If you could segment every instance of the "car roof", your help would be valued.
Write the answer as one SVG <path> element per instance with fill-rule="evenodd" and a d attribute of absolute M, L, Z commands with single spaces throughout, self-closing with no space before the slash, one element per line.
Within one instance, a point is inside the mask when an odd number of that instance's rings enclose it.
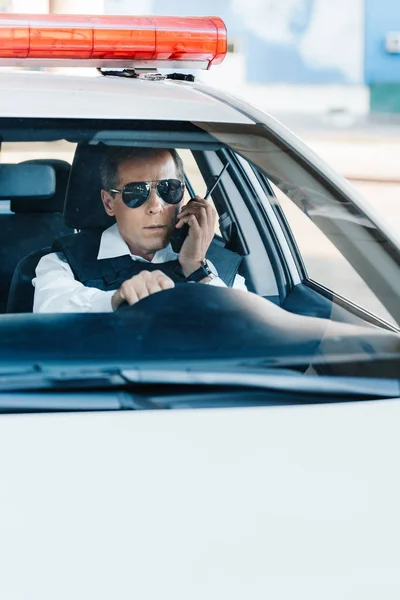
<path fill-rule="evenodd" d="M 129 119 L 212 122 L 245 124 L 254 123 L 251 119 L 228 103 L 203 92 L 195 85 L 185 82 L 168 80 L 154 81 L 101 75 L 91 76 L 63 75 L 51 73 L 23 72 L 9 72 L 0 72 L 0 92 L 2 100 L 0 111 L 0 117 L 55 118 L 88 118 Z"/>

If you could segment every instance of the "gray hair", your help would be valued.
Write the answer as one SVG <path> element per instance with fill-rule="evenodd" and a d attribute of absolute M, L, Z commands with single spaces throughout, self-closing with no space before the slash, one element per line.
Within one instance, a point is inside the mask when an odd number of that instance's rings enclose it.
<path fill-rule="evenodd" d="M 127 146 L 115 147 L 110 146 L 106 151 L 100 166 L 100 173 L 102 185 L 105 190 L 116 188 L 118 184 L 118 167 L 123 162 L 134 159 L 142 159 L 158 157 L 163 153 L 168 152 L 173 158 L 177 171 L 178 178 L 183 182 L 185 181 L 184 172 L 184 168 L 182 160 L 178 153 L 175 149 L 151 148 L 140 148 Z"/>

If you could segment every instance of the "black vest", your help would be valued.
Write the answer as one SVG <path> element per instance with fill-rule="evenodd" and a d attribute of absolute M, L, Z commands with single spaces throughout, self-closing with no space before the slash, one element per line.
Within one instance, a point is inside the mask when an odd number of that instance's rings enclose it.
<path fill-rule="evenodd" d="M 75 279 L 88 287 L 92 287 L 106 291 L 118 289 L 124 281 L 145 270 L 149 271 L 160 270 L 177 283 L 184 281 L 179 273 L 177 260 L 160 263 L 152 263 L 132 260 L 129 255 L 106 259 L 97 259 L 101 237 L 103 230 L 90 230 L 59 238 L 53 243 L 52 252 L 63 252 L 74 274 Z M 236 275 L 241 262 L 242 257 L 226 249 L 219 239 L 215 238 L 211 244 L 206 256 L 216 268 L 220 277 L 228 287 L 232 287 Z"/>

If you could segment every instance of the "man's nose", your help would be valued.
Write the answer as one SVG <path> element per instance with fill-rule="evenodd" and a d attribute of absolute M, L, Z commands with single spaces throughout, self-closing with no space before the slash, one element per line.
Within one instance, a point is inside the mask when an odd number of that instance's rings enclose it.
<path fill-rule="evenodd" d="M 161 212 L 163 208 L 163 204 L 161 199 L 158 195 L 154 187 L 151 191 L 150 195 L 146 203 L 146 209 L 149 214 L 153 214 Z"/>

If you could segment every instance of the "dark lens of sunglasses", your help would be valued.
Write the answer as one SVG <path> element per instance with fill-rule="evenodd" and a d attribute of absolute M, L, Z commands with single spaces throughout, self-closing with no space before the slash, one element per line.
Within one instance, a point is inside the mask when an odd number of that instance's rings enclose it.
<path fill-rule="evenodd" d="M 130 208 L 134 208 L 139 207 L 145 203 L 149 197 L 150 193 L 150 187 L 148 183 L 144 182 L 134 182 L 128 184 L 123 188 L 122 199 L 125 205 Z"/>
<path fill-rule="evenodd" d="M 183 185 L 181 181 L 176 179 L 165 179 L 167 180 L 162 180 L 157 183 L 157 190 L 159 195 L 163 201 L 169 204 L 175 204 L 179 203 L 182 199 L 184 191 Z"/>

